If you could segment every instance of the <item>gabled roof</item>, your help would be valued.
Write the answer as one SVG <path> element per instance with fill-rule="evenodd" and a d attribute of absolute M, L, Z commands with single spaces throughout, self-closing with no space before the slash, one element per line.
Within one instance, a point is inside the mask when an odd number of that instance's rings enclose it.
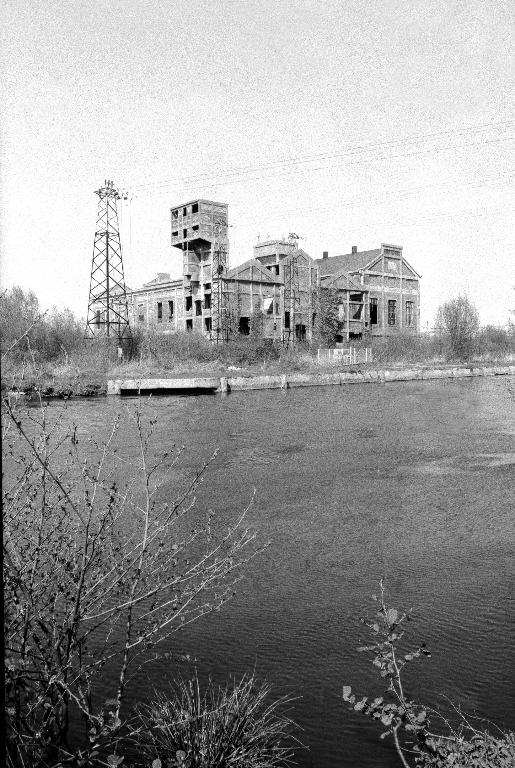
<path fill-rule="evenodd" d="M 282 279 L 273 274 L 256 259 L 251 259 L 243 263 L 228 270 L 227 275 L 227 279 L 233 279 L 250 280 L 250 272 L 252 267 L 252 280 L 267 283 L 283 283 Z"/>
<path fill-rule="evenodd" d="M 352 280 L 349 274 L 344 270 L 340 270 L 334 274 L 322 276 L 321 281 L 324 286 L 330 286 L 331 284 L 339 281 L 344 283 L 339 287 L 352 292 L 365 292 L 369 290 L 369 287 L 360 284 Z"/>
<path fill-rule="evenodd" d="M 381 255 L 381 248 L 354 253 L 350 253 L 327 258 L 314 260 L 320 270 L 321 277 L 333 274 L 338 271 L 352 272 L 365 268 L 373 261 Z"/>

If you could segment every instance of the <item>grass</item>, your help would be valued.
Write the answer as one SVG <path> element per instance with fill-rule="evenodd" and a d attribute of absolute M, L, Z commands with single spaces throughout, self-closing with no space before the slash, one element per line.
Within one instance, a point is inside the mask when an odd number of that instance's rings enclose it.
<path fill-rule="evenodd" d="M 270 686 L 266 683 L 258 685 L 253 676 L 245 676 L 231 685 L 215 688 L 211 680 L 203 691 L 197 676 L 191 680 L 181 680 L 171 687 L 167 694 L 159 693 L 154 701 L 147 705 L 140 705 L 138 712 L 139 726 L 136 738 L 138 752 L 144 759 L 143 765 L 150 765 L 155 760 L 160 760 L 162 765 L 185 766 L 189 768 L 277 768 L 293 764 L 293 745 L 299 742 L 292 737 L 293 723 L 286 713 L 290 699 L 284 697 L 270 701 Z"/>
<path fill-rule="evenodd" d="M 297 372 L 314 373 L 350 369 L 339 359 L 317 363 L 317 344 L 288 346 L 253 337 L 238 337 L 228 343 L 214 344 L 199 334 L 183 332 L 171 335 L 136 338 L 131 359 L 122 363 L 117 362 L 115 346 L 110 348 L 100 341 L 84 341 L 66 356 L 50 361 L 13 362 L 4 365 L 2 376 L 2 389 L 14 388 L 30 393 L 39 388 L 46 396 L 83 396 L 105 393 L 107 378 L 135 378 L 278 374 Z M 423 334 L 419 336 L 398 336 L 354 344 L 354 346 L 373 346 L 373 363 L 359 364 L 358 369 L 378 369 L 386 367 L 421 366 L 425 367 L 464 364 L 450 356 L 443 341 L 435 336 Z M 483 329 L 477 340 L 476 352 L 467 365 L 513 364 L 515 360 L 515 333 L 496 329 Z"/>

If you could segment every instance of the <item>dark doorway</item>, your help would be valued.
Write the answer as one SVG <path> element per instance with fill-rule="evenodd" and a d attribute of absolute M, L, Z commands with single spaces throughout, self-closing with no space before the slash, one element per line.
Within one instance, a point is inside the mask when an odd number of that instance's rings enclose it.
<path fill-rule="evenodd" d="M 250 318 L 248 317 L 240 317 L 239 322 L 239 333 L 243 335 L 249 335 L 250 333 Z"/>
<path fill-rule="evenodd" d="M 300 341 L 304 341 L 306 338 L 306 326 L 302 324 L 297 324 L 295 327 L 295 333 L 296 339 Z"/>

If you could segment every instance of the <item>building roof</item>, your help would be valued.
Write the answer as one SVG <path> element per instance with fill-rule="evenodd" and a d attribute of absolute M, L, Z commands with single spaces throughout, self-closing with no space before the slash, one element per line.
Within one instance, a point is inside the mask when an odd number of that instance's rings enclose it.
<path fill-rule="evenodd" d="M 369 287 L 360 284 L 351 279 L 350 275 L 345 270 L 341 270 L 332 274 L 328 274 L 321 277 L 323 284 L 329 285 L 334 282 L 344 282 L 339 287 L 352 292 L 369 292 Z"/>
<path fill-rule="evenodd" d="M 381 248 L 354 253 L 350 253 L 327 258 L 317 259 L 315 261 L 320 270 L 321 277 L 333 274 L 338 271 L 343 270 L 348 272 L 352 272 L 365 268 L 368 264 L 381 255 Z"/>

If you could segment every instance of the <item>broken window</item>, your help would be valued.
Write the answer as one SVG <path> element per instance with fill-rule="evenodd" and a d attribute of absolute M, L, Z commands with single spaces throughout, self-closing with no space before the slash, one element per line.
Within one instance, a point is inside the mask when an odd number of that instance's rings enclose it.
<path fill-rule="evenodd" d="M 183 207 L 183 216 L 187 216 L 188 211 L 187 207 Z"/>
<path fill-rule="evenodd" d="M 211 290 L 211 283 L 205 283 L 204 286 L 204 291 Z"/>
<path fill-rule="evenodd" d="M 370 325 L 378 325 L 378 302 L 377 298 L 370 298 Z"/>
<path fill-rule="evenodd" d="M 392 326 L 396 324 L 396 300 L 388 300 L 388 326 Z"/>
<path fill-rule="evenodd" d="M 184 228 L 183 231 L 183 238 L 187 238 L 188 234 L 188 232 L 187 228 Z"/>
<path fill-rule="evenodd" d="M 275 267 L 275 274 L 278 275 L 279 275 L 279 265 L 274 265 Z"/>
<path fill-rule="evenodd" d="M 196 316 L 198 316 L 202 315 L 202 301 L 200 300 L 196 300 L 195 303 L 195 312 Z"/>
<path fill-rule="evenodd" d="M 191 319 L 187 319 L 186 322 L 186 330 L 188 331 L 192 331 L 193 329 L 193 320 Z"/>
<path fill-rule="evenodd" d="M 284 328 L 286 329 L 290 329 L 290 313 L 289 311 L 285 311 L 284 316 Z"/>
<path fill-rule="evenodd" d="M 171 320 L 172 320 L 174 312 L 174 302 L 171 300 L 169 300 L 168 303 L 168 319 Z"/>
<path fill-rule="evenodd" d="M 317 316 L 316 313 L 313 313 L 312 316 L 312 327 L 315 327 L 316 319 Z"/>
<path fill-rule="evenodd" d="M 178 209 L 174 210 L 172 210 L 172 219 L 177 219 L 178 217 Z"/>
<path fill-rule="evenodd" d="M 172 237 L 178 237 L 178 231 L 173 231 L 172 233 Z"/>
<path fill-rule="evenodd" d="M 192 208 L 191 210 L 192 214 L 198 213 L 199 207 L 198 203 L 194 203 L 193 205 L 192 203 Z"/>
<path fill-rule="evenodd" d="M 191 311 L 192 307 L 192 297 L 190 296 L 186 296 L 185 301 L 185 307 L 186 311 Z"/>
<path fill-rule="evenodd" d="M 411 327 L 413 326 L 414 316 L 414 302 L 412 301 L 406 301 L 406 326 Z"/>
<path fill-rule="evenodd" d="M 271 315 L 273 314 L 274 306 L 274 302 L 273 298 L 267 298 L 269 297 L 263 299 L 263 312 L 267 314 Z"/>
<path fill-rule="evenodd" d="M 212 318 L 210 317 L 206 317 L 204 323 L 205 321 L 205 330 L 207 331 L 211 331 L 212 329 Z"/>
<path fill-rule="evenodd" d="M 362 304 L 353 304 L 355 305 L 351 305 L 352 319 L 358 320 L 361 319 L 362 312 L 363 306 Z"/>
<path fill-rule="evenodd" d="M 204 296 L 204 308 L 206 309 L 210 309 L 211 307 L 211 294 L 208 294 Z"/>
<path fill-rule="evenodd" d="M 199 225 L 194 225 L 192 228 L 193 231 L 198 231 L 199 229 Z"/>

